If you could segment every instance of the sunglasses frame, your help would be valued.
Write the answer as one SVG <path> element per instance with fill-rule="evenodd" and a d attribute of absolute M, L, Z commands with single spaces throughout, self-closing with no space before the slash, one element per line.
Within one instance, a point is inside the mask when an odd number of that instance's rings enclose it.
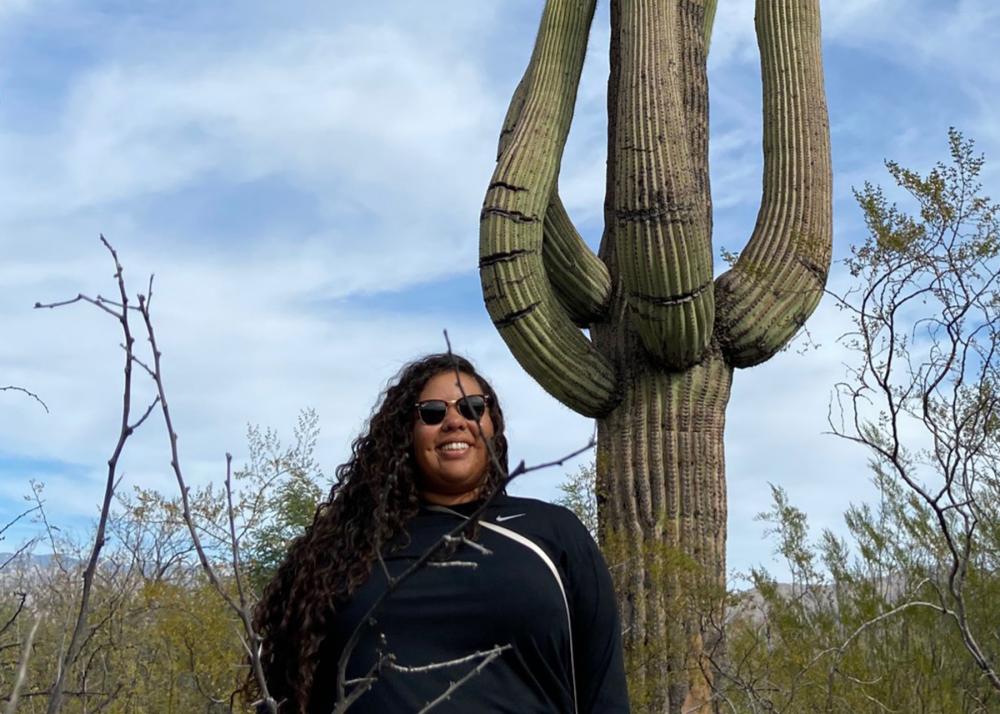
<path fill-rule="evenodd" d="M 441 424 L 447 416 L 449 406 L 455 406 L 460 416 L 469 421 L 478 422 L 488 411 L 490 399 L 488 394 L 470 394 L 459 398 L 451 400 L 439 399 L 429 399 L 416 402 L 414 406 L 416 410 L 418 419 L 424 424 L 428 426 L 435 426 Z M 445 404 L 445 409 L 440 421 L 430 423 L 425 420 L 421 411 L 422 406 L 431 403 L 441 403 Z M 476 416 L 475 409 L 471 406 L 468 407 L 473 416 L 469 417 L 462 410 L 460 403 L 477 396 L 483 400 L 483 412 Z"/>

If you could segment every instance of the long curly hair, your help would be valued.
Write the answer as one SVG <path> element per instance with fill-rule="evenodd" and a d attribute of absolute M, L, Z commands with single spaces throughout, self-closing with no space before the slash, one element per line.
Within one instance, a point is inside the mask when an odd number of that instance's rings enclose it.
<path fill-rule="evenodd" d="M 336 469 L 336 481 L 325 501 L 319 506 L 310 527 L 290 545 L 285 558 L 254 610 L 253 625 L 261 640 L 261 660 L 270 695 L 290 711 L 307 712 L 322 645 L 337 608 L 370 576 L 379 547 L 403 532 L 408 521 L 418 513 L 420 502 L 418 492 L 419 473 L 413 451 L 414 405 L 427 382 L 436 375 L 457 370 L 476 378 L 485 395 L 494 428 L 493 447 L 500 469 L 491 461 L 482 493 L 488 494 L 503 486 L 507 468 L 507 448 L 502 411 L 494 390 L 467 359 L 451 354 L 432 354 L 405 365 L 385 390 L 368 421 L 366 431 L 353 442 L 351 458 Z M 251 671 L 245 688 L 253 699 L 261 694 Z"/>

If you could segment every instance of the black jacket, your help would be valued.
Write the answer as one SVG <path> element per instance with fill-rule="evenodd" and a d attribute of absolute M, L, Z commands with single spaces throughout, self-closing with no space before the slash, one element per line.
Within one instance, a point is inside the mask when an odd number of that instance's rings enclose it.
<path fill-rule="evenodd" d="M 447 559 L 452 565 L 433 564 L 419 570 L 386 599 L 372 620 L 363 626 L 361 640 L 348 661 L 347 679 L 363 677 L 380 656 L 391 654 L 393 664 L 422 670 L 413 672 L 384 665 L 370 688 L 348 711 L 377 714 L 415 712 L 444 693 L 453 683 L 483 665 L 433 710 L 438 714 L 625 714 L 629 711 L 622 656 L 618 611 L 607 567 L 592 537 L 571 511 L 542 501 L 500 495 L 482 515 L 476 542 L 489 553 L 463 543 Z M 326 641 L 310 711 L 329 714 L 334 705 L 337 660 L 353 629 L 387 584 L 382 568 L 377 563 L 368 581 L 355 590 L 349 602 L 339 607 L 334 627 Z M 387 569 L 394 576 L 480 505 L 473 503 L 447 508 L 426 505 L 407 526 L 407 537 L 385 548 Z M 510 646 L 484 666 L 485 653 Z M 455 664 L 440 667 L 440 663 L 463 659 Z"/>

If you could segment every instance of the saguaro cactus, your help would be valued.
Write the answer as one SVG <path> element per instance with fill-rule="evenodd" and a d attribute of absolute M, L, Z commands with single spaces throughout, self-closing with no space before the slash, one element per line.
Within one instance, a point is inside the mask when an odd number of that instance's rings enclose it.
<path fill-rule="evenodd" d="M 715 10 L 715 0 L 611 0 L 609 131 L 604 234 L 596 257 L 577 233 L 558 196 L 557 180 L 594 10 L 594 0 L 547 0 L 531 61 L 514 94 L 500 137 L 497 165 L 482 208 L 480 266 L 484 298 L 492 320 L 518 361 L 549 393 L 579 413 L 599 419 L 597 462 L 602 539 L 623 555 L 617 568 L 635 709 L 649 711 L 711 711 L 711 620 L 720 614 L 721 598 L 712 596 L 709 610 L 691 605 L 691 592 L 721 592 L 725 574 L 726 500 L 723 431 L 733 369 L 761 364 L 782 348 L 816 307 L 825 284 L 831 255 L 831 173 L 820 42 L 819 0 L 756 0 L 756 26 L 762 64 L 764 121 L 763 195 L 755 229 L 731 270 L 712 279 L 712 211 L 708 167 L 707 47 Z"/>

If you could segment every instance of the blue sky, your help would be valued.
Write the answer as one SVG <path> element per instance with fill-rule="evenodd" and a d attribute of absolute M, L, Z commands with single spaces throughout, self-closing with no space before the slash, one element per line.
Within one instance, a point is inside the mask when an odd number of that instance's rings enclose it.
<path fill-rule="evenodd" d="M 0 517 L 19 508 L 31 477 L 45 482 L 50 520 L 77 528 L 94 516 L 115 435 L 121 370 L 116 324 L 90 308 L 33 312 L 33 303 L 113 290 L 109 263 L 96 238 L 102 231 L 118 249 L 137 291 L 156 272 L 156 321 L 184 463 L 194 482 L 221 478 L 226 450 L 241 458 L 247 422 L 290 432 L 298 409 L 315 407 L 321 419 L 320 459 L 328 473 L 340 462 L 385 380 L 413 355 L 443 349 L 442 330 L 492 378 L 506 403 L 514 456 L 533 463 L 571 450 L 589 437 L 593 424 L 551 400 L 521 372 L 492 328 L 481 303 L 476 270 L 478 215 L 507 101 L 528 57 L 542 4 L 539 0 L 441 0 L 431 3 L 379 0 L 362 3 L 129 0 L 5 0 L 0 6 L 0 262 L 0 384 L 22 384 L 47 400 L 51 414 L 19 395 L 0 392 Z M 992 159 L 983 182 L 997 194 L 1000 124 L 994 119 L 1000 74 L 990 56 L 1000 44 L 1000 7 L 991 0 L 829 0 L 823 4 L 824 40 L 835 171 L 835 254 L 864 237 L 850 187 L 886 178 L 881 162 L 885 157 L 922 170 L 946 155 L 946 129 L 956 125 Z M 768 482 L 783 485 L 816 525 L 843 531 L 841 514 L 850 502 L 872 497 L 863 452 L 824 433 L 831 386 L 843 376 L 842 317 L 826 300 L 809 325 L 818 350 L 784 352 L 763 366 L 736 374 L 727 425 L 730 569 L 772 561 L 754 514 L 768 507 Z M 750 0 L 720 0 L 710 65 L 715 246 L 738 250 L 751 232 L 760 191 L 760 83 Z M 561 180 L 564 200 L 586 239 L 596 244 L 603 200 L 607 2 L 600 4 Z M 128 482 L 171 489 L 162 424 L 152 421 L 132 441 L 122 465 Z M 521 494 L 553 499 L 564 469 L 534 474 L 514 487 Z M 843 286 L 848 277 L 836 267 L 830 283 Z"/>

